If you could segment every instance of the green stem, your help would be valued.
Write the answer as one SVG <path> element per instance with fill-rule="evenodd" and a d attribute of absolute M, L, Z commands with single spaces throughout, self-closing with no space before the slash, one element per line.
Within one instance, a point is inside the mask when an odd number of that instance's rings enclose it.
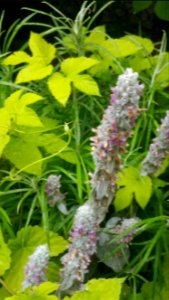
<path fill-rule="evenodd" d="M 7 285 L 0 277 L 0 282 L 3 287 L 10 293 L 8 294 L 14 295 L 14 293 Z"/>
<path fill-rule="evenodd" d="M 79 109 L 78 102 L 75 89 L 73 87 L 73 102 L 74 116 L 75 120 L 74 122 L 74 126 L 75 140 L 76 150 L 79 150 L 79 148 L 81 137 L 80 125 L 79 118 Z"/>

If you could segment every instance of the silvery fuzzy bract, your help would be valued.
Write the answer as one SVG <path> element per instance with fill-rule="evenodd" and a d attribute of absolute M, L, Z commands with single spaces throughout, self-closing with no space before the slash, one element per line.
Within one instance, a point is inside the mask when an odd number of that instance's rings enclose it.
<path fill-rule="evenodd" d="M 144 175 L 150 175 L 154 173 L 159 170 L 162 165 L 163 162 L 167 155 L 169 155 L 169 112 L 168 110 L 165 117 L 162 121 L 161 125 L 157 131 L 158 133 L 157 137 L 153 139 L 153 140 L 152 144 L 151 144 L 147 155 L 143 161 L 142 166 L 141 174 Z"/>
<path fill-rule="evenodd" d="M 92 197 L 98 208 L 98 217 L 101 222 L 103 220 L 108 207 L 113 198 L 116 187 L 115 183 L 117 170 L 118 172 L 121 167 L 121 161 L 120 154 L 126 151 L 127 140 L 132 134 L 132 130 L 135 125 L 135 121 L 138 116 L 139 110 L 138 103 L 143 90 L 144 85 L 139 85 L 138 80 L 138 74 L 131 69 L 126 69 L 125 73 L 118 77 L 117 85 L 112 90 L 110 104 L 105 111 L 101 125 L 94 131 L 95 135 L 92 139 L 92 152 L 95 165 L 95 171 L 91 179 L 92 191 Z"/>
<path fill-rule="evenodd" d="M 74 221 L 74 225 L 72 231 L 71 230 L 69 241 L 70 239 L 71 244 L 68 249 L 68 253 L 63 256 L 62 259 L 63 266 L 62 273 L 62 281 L 61 290 L 67 290 L 77 286 L 84 281 L 84 277 L 88 270 L 88 266 L 91 260 L 91 256 L 96 252 L 96 241 L 97 243 L 96 228 L 97 230 L 95 212 L 92 206 L 91 202 L 87 202 L 77 210 Z"/>
<path fill-rule="evenodd" d="M 46 270 L 48 266 L 49 258 L 49 251 L 48 246 L 46 243 L 45 245 L 41 245 L 36 248 L 34 252 L 29 258 L 28 262 L 25 268 L 25 278 L 22 284 L 22 287 L 24 291 L 27 287 L 31 288 L 34 286 L 36 286 L 45 281 L 46 281 Z"/>
<path fill-rule="evenodd" d="M 65 203 L 64 204 L 65 195 L 60 191 L 61 185 L 60 181 L 61 175 L 57 176 L 58 175 L 50 175 L 47 179 L 45 190 L 48 198 L 48 202 L 49 206 L 53 207 L 56 205 L 60 211 L 64 214 L 67 214 L 68 212 Z"/>

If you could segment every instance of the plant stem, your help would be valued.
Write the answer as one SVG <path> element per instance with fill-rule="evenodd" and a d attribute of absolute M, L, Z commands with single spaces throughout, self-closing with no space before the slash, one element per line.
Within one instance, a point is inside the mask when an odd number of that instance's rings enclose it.
<path fill-rule="evenodd" d="M 0 282 L 5 289 L 12 295 L 14 295 L 14 293 L 7 285 L 0 277 Z"/>

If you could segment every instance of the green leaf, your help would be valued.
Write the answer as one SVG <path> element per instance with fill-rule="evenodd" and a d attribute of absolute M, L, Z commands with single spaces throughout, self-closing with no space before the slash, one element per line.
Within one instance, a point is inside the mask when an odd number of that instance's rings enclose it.
<path fill-rule="evenodd" d="M 32 142 L 31 141 L 12 137 L 10 141 L 5 148 L 4 154 L 6 158 L 10 160 L 18 169 L 22 169 L 25 168 L 24 171 L 28 173 L 36 175 L 40 175 L 41 174 L 42 162 L 41 163 L 42 156 L 39 150 L 36 145 L 32 144 Z M 31 165 L 31 164 L 36 162 L 37 161 L 38 161 L 38 163 Z M 25 169 L 26 166 L 30 166 L 26 168 Z"/>
<path fill-rule="evenodd" d="M 5 277 L 5 281 L 8 286 L 15 291 L 20 291 L 21 287 L 24 277 L 24 268 L 28 260 L 28 258 L 35 250 L 37 246 L 47 243 L 47 238 L 42 228 L 35 226 L 29 226 L 29 227 L 21 229 L 17 234 L 16 238 L 9 241 L 9 247 L 12 252 L 12 262 L 10 270 L 7 273 Z M 51 256 L 56 256 L 63 252 L 66 248 L 68 244 L 64 239 L 53 232 L 50 232 L 49 237 Z"/>
<path fill-rule="evenodd" d="M 86 57 L 80 56 L 82 57 L 70 58 L 66 59 L 62 62 L 61 67 L 62 72 L 68 76 L 71 75 L 75 75 L 81 73 L 83 71 L 84 71 L 97 64 L 99 62 L 95 59 Z"/>
<path fill-rule="evenodd" d="M 86 37 L 85 42 L 86 49 L 90 51 L 91 49 L 91 51 L 96 48 L 97 50 L 98 45 L 102 44 L 102 43 L 106 38 L 106 32 L 105 27 L 103 24 L 102 26 L 98 26 L 93 29 L 90 33 L 88 37 Z"/>
<path fill-rule="evenodd" d="M 100 278 L 102 279 L 93 279 L 88 282 L 85 286 L 86 287 L 84 291 L 75 292 L 75 293 L 72 297 L 68 298 L 69 297 L 64 298 L 64 300 L 97 300 L 104 300 L 102 299 L 109 300 L 120 300 L 120 296 L 123 282 L 124 282 L 124 278 L 120 278 L 106 279 Z"/>
<path fill-rule="evenodd" d="M 96 81 L 89 75 L 87 74 L 83 75 L 76 75 L 72 77 L 72 80 L 75 87 L 82 92 L 83 92 L 90 95 L 95 95 L 100 96 L 99 88 Z"/>
<path fill-rule="evenodd" d="M 25 293 L 20 293 L 11 297 L 7 298 L 9 300 L 58 300 L 58 298 L 54 295 L 50 295 L 51 293 L 56 291 L 59 285 L 55 283 L 49 282 L 43 282 L 45 283 L 41 283 L 39 286 L 35 286 L 31 289 L 27 289 Z"/>
<path fill-rule="evenodd" d="M 9 269 L 11 261 L 11 252 L 7 245 L 4 241 L 4 239 L 0 228 L 0 276 L 4 275 L 5 271 L 8 269 Z"/>
<path fill-rule="evenodd" d="M 1 155 L 5 147 L 8 143 L 10 139 L 10 138 L 7 134 L 10 128 L 10 116 L 6 109 L 2 108 L 0 110 L 0 155 Z"/>
<path fill-rule="evenodd" d="M 136 35 L 127 35 L 121 39 L 127 40 L 131 42 L 141 49 L 145 50 L 147 53 L 151 53 L 152 52 L 154 48 L 154 44 L 153 43 L 150 39 L 141 37 Z"/>
<path fill-rule="evenodd" d="M 164 1 L 158 1 L 156 2 L 154 10 L 157 16 L 161 19 L 167 21 L 169 21 L 169 1 L 168 1 L 162 0 Z"/>
<path fill-rule="evenodd" d="M 59 285 L 60 284 L 49 282 L 43 282 L 45 283 L 41 283 L 39 286 L 35 286 L 33 289 L 33 291 L 35 291 L 40 295 L 48 295 L 53 292 L 54 292 L 58 289 Z"/>
<path fill-rule="evenodd" d="M 36 113 L 30 108 L 29 108 L 25 106 L 36 102 L 43 99 L 42 98 L 42 97 L 34 93 L 26 93 L 22 95 L 23 91 L 22 90 L 18 90 L 10 95 L 6 100 L 5 103 L 5 107 L 7 112 L 10 116 L 10 120 L 11 118 L 15 124 L 28 126 L 35 127 L 42 127 L 43 125 Z"/>
<path fill-rule="evenodd" d="M 35 63 L 27 66 L 20 70 L 18 74 L 17 75 L 15 83 L 22 83 L 36 80 L 40 80 L 48 76 L 52 73 L 53 69 L 53 67 L 52 65 L 44 66 L 40 64 L 36 63 Z"/>
<path fill-rule="evenodd" d="M 76 164 L 77 162 L 77 158 L 76 154 L 73 150 L 73 149 L 67 146 L 67 142 L 62 139 L 56 135 L 52 133 L 50 134 L 44 134 L 39 136 L 37 140 L 37 145 L 38 145 L 45 148 L 48 153 L 56 153 L 60 151 L 62 152 L 58 153 L 58 156 L 67 161 L 71 163 Z"/>
<path fill-rule="evenodd" d="M 28 54 L 23 51 L 17 51 L 13 53 L 6 58 L 4 59 L 3 64 L 8 65 L 15 65 L 23 63 L 29 63 L 31 59 L 31 58 Z"/>
<path fill-rule="evenodd" d="M 18 111 L 17 117 L 16 120 L 16 124 L 19 125 L 35 127 L 43 127 L 43 125 L 36 113 L 30 108 L 27 108 L 27 107 L 22 111 Z"/>
<path fill-rule="evenodd" d="M 71 88 L 70 79 L 63 76 L 61 73 L 57 72 L 56 72 L 49 78 L 47 83 L 50 91 L 51 91 L 52 94 L 56 99 L 60 103 L 64 106 L 65 106 L 67 102 L 71 92 Z"/>
<path fill-rule="evenodd" d="M 121 39 L 109 39 L 103 42 L 102 45 L 105 49 L 107 51 L 101 50 L 99 51 L 101 55 L 102 56 L 110 60 L 112 60 L 111 56 L 116 57 L 125 57 L 134 54 L 141 48 L 137 46 L 137 45 L 130 41 L 123 38 L 119 38 Z M 106 52 L 108 51 L 109 53 Z"/>
<path fill-rule="evenodd" d="M 133 0 L 132 3 L 133 9 L 135 13 L 137 13 L 148 8 L 152 2 L 152 0 L 140 1 L 142 0 L 136 1 L 138 0 Z"/>
<path fill-rule="evenodd" d="M 30 37 L 29 42 L 29 46 L 31 51 L 33 55 L 33 62 L 42 64 L 43 66 L 47 65 L 55 58 L 56 48 L 51 44 L 45 41 L 46 40 L 42 38 L 41 35 L 33 32 L 32 31 Z"/>
<path fill-rule="evenodd" d="M 117 211 L 121 210 L 129 206 L 130 205 L 133 198 L 134 197 L 139 206 L 144 209 L 146 206 L 151 196 L 152 190 L 152 183 L 151 179 L 147 176 L 141 176 L 138 169 L 137 169 L 133 167 L 128 167 L 123 170 L 123 173 L 119 173 L 117 183 L 119 187 L 121 187 L 116 193 L 115 200 L 114 204 Z"/>

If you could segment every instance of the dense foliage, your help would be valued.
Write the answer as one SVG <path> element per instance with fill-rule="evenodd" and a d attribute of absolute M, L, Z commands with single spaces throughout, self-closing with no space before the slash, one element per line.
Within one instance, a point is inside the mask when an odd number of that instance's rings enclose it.
<path fill-rule="evenodd" d="M 169 54 L 166 50 L 166 35 L 164 31 L 160 42 L 156 43 L 149 39 L 138 35 L 126 34 L 119 38 L 113 38 L 107 34 L 105 25 L 94 26 L 95 20 L 113 1 L 109 1 L 94 14 L 95 2 L 84 2 L 75 19 L 70 19 L 48 2 L 51 13 L 28 8 L 28 16 L 20 22 L 15 22 L 5 33 L 1 29 L 0 70 L 0 151 L 1 159 L 0 188 L 0 300 L 54 300 L 58 299 L 87 300 L 103 299 L 122 300 L 166 300 L 169 293 L 169 240 L 168 236 L 169 224 L 168 183 L 169 159 L 169 115 L 168 96 L 169 78 L 168 74 L 169 62 Z M 11 53 L 11 46 L 19 31 L 23 29 L 31 28 L 28 41 L 17 51 Z M 49 21 L 41 22 L 35 21 L 39 14 Z M 3 26 L 3 13 L 1 17 L 0 30 Z"/>

